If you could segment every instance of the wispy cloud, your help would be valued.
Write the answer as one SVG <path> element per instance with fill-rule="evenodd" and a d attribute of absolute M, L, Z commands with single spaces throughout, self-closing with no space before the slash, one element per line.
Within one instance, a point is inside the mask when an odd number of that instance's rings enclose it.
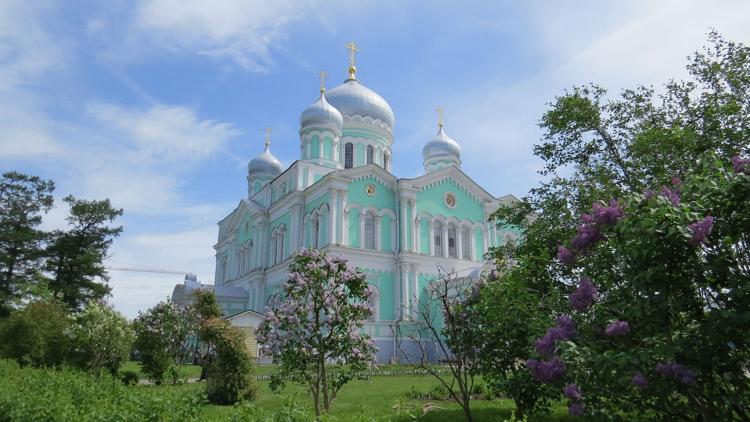
<path fill-rule="evenodd" d="M 230 60 L 245 69 L 257 72 L 265 72 L 274 64 L 273 51 L 285 37 L 285 30 L 293 22 L 303 17 L 313 3 L 309 1 L 216 0 L 210 2 L 199 0 L 143 0 L 138 8 L 136 16 L 136 26 L 147 39 L 165 49 L 178 52 L 196 53 L 220 60 Z"/>

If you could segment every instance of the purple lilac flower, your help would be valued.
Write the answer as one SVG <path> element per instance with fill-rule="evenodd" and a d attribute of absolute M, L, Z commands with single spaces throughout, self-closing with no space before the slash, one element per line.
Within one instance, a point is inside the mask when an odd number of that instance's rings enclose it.
<path fill-rule="evenodd" d="M 603 238 L 600 232 L 594 225 L 590 224 L 583 224 L 578 227 L 578 231 L 576 236 L 571 239 L 571 244 L 577 249 L 583 251 L 587 249 Z"/>
<path fill-rule="evenodd" d="M 568 297 L 572 308 L 575 310 L 582 311 L 588 308 L 593 303 L 597 293 L 597 290 L 591 279 L 587 277 L 582 277 L 580 280 L 579 287 Z"/>
<path fill-rule="evenodd" d="M 645 200 L 649 200 L 655 196 L 655 192 L 654 191 L 650 189 L 646 189 L 643 193 Z"/>
<path fill-rule="evenodd" d="M 581 403 L 574 403 L 569 406 L 569 415 L 574 416 L 581 416 L 584 414 L 585 406 Z"/>
<path fill-rule="evenodd" d="M 619 320 L 609 324 L 606 328 L 604 332 L 606 336 L 610 337 L 617 336 L 621 336 L 627 334 L 630 330 L 629 324 L 625 321 L 619 321 Z"/>
<path fill-rule="evenodd" d="M 672 185 L 676 187 L 678 187 L 682 185 L 682 181 L 678 178 L 677 177 L 673 177 L 671 180 Z"/>
<path fill-rule="evenodd" d="M 576 337 L 578 334 L 575 323 L 570 316 L 566 315 L 561 315 L 556 318 L 557 327 L 564 331 L 566 338 L 567 339 Z"/>
<path fill-rule="evenodd" d="M 750 164 L 750 158 L 742 159 L 739 155 L 735 155 L 732 159 L 733 168 L 736 173 L 741 173 L 750 174 L 750 167 L 747 166 Z"/>
<path fill-rule="evenodd" d="M 673 378 L 684 384 L 695 384 L 695 374 L 690 370 L 678 363 L 674 362 L 669 362 L 663 363 L 661 362 L 656 364 L 656 371 L 663 376 Z"/>
<path fill-rule="evenodd" d="M 575 262 L 575 256 L 572 251 L 565 247 L 561 245 L 559 247 L 558 245 L 557 259 L 563 264 L 568 266 L 572 266 Z"/>
<path fill-rule="evenodd" d="M 692 233 L 692 237 L 689 241 L 690 244 L 695 246 L 703 242 L 707 236 L 711 233 L 715 218 L 711 216 L 708 216 L 703 219 L 697 222 L 693 223 L 688 226 Z"/>
<path fill-rule="evenodd" d="M 620 205 L 616 200 L 612 200 L 608 206 L 605 206 L 599 203 L 594 203 L 592 207 L 593 211 L 593 218 L 596 223 L 600 225 L 613 225 L 624 216 L 623 211 Z"/>
<path fill-rule="evenodd" d="M 536 380 L 543 383 L 551 383 L 557 380 L 564 374 L 566 369 L 564 362 L 557 357 L 556 357 L 548 361 L 538 361 L 534 359 L 529 359 L 527 362 L 527 366 Z"/>
<path fill-rule="evenodd" d="M 549 335 L 545 335 L 535 341 L 535 349 L 537 353 L 543 356 L 548 357 L 554 355 L 555 345 L 555 340 L 550 337 Z"/>
<path fill-rule="evenodd" d="M 566 397 L 570 400 L 576 402 L 582 400 L 582 394 L 579 387 L 573 383 L 568 385 L 564 387 L 563 392 Z"/>
<path fill-rule="evenodd" d="M 674 206 L 679 206 L 681 199 L 679 191 L 671 189 L 665 186 L 663 186 L 661 190 L 660 194 L 665 198 Z"/>
<path fill-rule="evenodd" d="M 644 389 L 648 386 L 648 381 L 644 375 L 640 372 L 636 372 L 633 376 L 631 381 L 633 385 L 640 389 Z"/>

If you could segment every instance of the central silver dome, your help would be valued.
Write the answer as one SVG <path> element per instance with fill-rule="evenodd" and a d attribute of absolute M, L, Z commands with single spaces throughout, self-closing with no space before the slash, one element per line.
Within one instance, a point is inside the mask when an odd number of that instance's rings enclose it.
<path fill-rule="evenodd" d="M 386 125 L 392 130 L 394 126 L 395 120 L 393 112 L 388 103 L 378 94 L 363 85 L 355 79 L 348 79 L 342 84 L 334 88 L 327 92 L 326 97 L 329 103 L 335 107 L 343 114 L 349 116 L 357 115 L 362 116 L 367 116 L 379 120 Z"/>

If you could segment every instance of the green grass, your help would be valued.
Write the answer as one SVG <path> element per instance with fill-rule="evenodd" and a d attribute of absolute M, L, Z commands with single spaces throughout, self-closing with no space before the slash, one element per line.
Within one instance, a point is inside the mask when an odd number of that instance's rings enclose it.
<path fill-rule="evenodd" d="M 394 407 L 401 399 L 413 415 L 421 414 L 423 405 L 430 403 L 437 408 L 419 420 L 430 421 L 465 421 L 462 409 L 452 401 L 434 400 L 415 400 L 406 398 L 406 393 L 413 387 L 426 392 L 438 383 L 431 376 L 415 375 L 406 376 L 375 376 L 370 382 L 352 381 L 341 389 L 334 404 L 332 414 L 340 421 L 349 421 L 360 415 L 373 416 L 385 421 L 395 420 L 402 421 L 414 420 L 406 414 L 397 419 Z M 290 384 L 281 394 L 275 394 L 270 390 L 268 381 L 258 381 L 259 397 L 255 403 L 258 407 L 268 411 L 278 411 L 289 397 L 295 395 L 300 403 L 312 407 L 312 400 L 304 387 Z M 472 411 L 477 422 L 501 421 L 509 417 L 514 406 L 512 400 L 477 400 L 472 402 Z M 205 405 L 203 419 L 211 421 L 227 420 L 233 411 L 232 406 Z M 563 421 L 575 420 L 567 415 L 567 408 L 562 403 L 554 409 L 553 415 L 530 418 L 530 422 Z M 141 388 L 156 388 L 203 389 L 203 384 L 189 384 L 173 387 L 138 387 Z M 268 373 L 273 367 L 257 367 L 258 373 Z M 394 369 L 404 369 L 402 366 Z"/>

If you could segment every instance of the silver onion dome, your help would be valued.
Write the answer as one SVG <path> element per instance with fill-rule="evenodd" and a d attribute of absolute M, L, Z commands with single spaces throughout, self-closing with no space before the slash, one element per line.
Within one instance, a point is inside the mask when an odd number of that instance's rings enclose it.
<path fill-rule="evenodd" d="M 318 100 L 305 109 L 300 116 L 300 124 L 302 128 L 310 126 L 317 126 L 332 127 L 341 130 L 343 123 L 343 117 L 340 111 L 329 103 L 326 99 L 325 91 L 321 88 L 321 94 Z"/>
<path fill-rule="evenodd" d="M 248 165 L 248 175 L 251 176 L 261 175 L 274 177 L 282 172 L 282 163 L 271 153 L 269 148 L 270 142 L 266 140 L 264 151 L 258 156 L 251 160 Z"/>
<path fill-rule="evenodd" d="M 445 134 L 442 124 L 440 124 L 438 133 L 423 147 L 423 158 L 425 162 L 437 159 L 442 159 L 446 161 L 453 161 L 460 165 L 460 161 L 461 149 L 459 144 L 454 140 Z"/>
<path fill-rule="evenodd" d="M 351 78 L 340 85 L 328 91 L 326 97 L 328 102 L 340 111 L 343 115 L 350 116 L 354 115 L 371 117 L 378 120 L 386 125 L 390 131 L 393 129 L 395 121 L 393 112 L 389 104 L 378 94 L 363 85 L 357 79 Z"/>

